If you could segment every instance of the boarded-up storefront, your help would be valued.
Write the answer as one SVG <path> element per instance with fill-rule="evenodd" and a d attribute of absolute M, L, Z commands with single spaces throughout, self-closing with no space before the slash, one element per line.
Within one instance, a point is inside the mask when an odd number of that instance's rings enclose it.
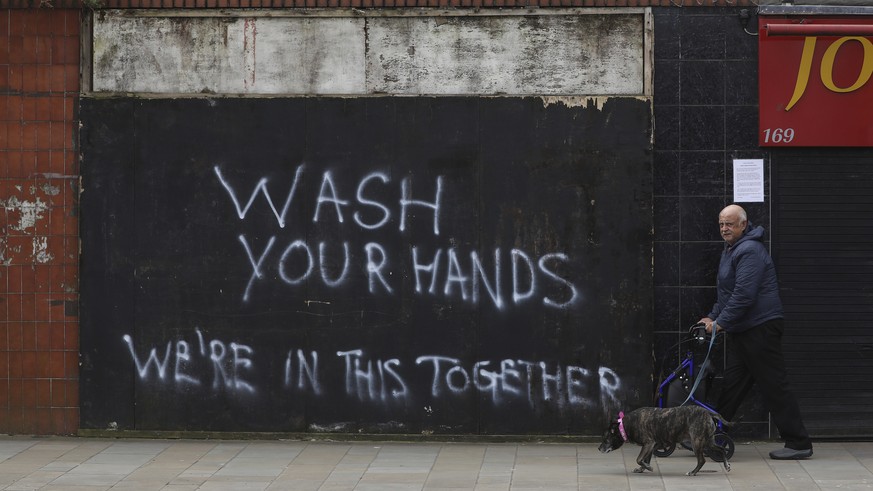
<path fill-rule="evenodd" d="M 248 11 L 213 17 L 165 17 L 145 12 L 105 12 L 94 18 L 92 92 L 81 103 L 82 198 L 81 343 L 82 427 L 157 430 L 519 434 L 524 433 L 598 433 L 608 412 L 649 402 L 652 379 L 652 253 L 650 31 L 646 10 L 556 11 L 551 15 L 332 15 L 251 17 Z"/>

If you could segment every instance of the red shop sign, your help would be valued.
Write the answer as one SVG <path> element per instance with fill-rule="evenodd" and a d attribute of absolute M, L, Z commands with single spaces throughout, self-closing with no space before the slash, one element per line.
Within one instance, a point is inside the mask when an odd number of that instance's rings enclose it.
<path fill-rule="evenodd" d="M 773 19 L 761 16 L 759 20 L 759 145 L 767 146 L 873 146 L 873 32 L 873 18 L 834 19 L 810 18 Z"/>

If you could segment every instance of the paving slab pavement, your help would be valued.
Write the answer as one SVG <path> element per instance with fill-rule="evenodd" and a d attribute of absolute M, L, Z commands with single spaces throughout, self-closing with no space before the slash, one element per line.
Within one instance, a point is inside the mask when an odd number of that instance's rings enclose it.
<path fill-rule="evenodd" d="M 0 442 L 0 490 L 219 490 L 420 491 L 455 490 L 510 491 L 543 490 L 641 490 L 695 491 L 706 490 L 840 490 L 873 489 L 873 442 L 817 442 L 812 459 L 797 461 L 770 461 L 768 452 L 781 446 L 776 442 L 737 443 L 729 473 L 719 464 L 708 460 L 696 477 L 684 476 L 695 465 L 691 452 L 680 449 L 668 458 L 653 458 L 654 473 L 633 474 L 638 446 L 626 446 L 609 454 L 598 453 L 596 443 L 515 443 L 359 442 L 254 440 L 166 440 L 42 437 L 1 437 Z"/>

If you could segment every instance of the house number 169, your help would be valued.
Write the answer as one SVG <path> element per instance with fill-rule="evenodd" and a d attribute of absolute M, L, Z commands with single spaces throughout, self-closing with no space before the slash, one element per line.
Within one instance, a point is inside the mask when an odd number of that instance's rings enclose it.
<path fill-rule="evenodd" d="M 795 132 L 793 128 L 776 128 L 774 129 L 768 128 L 764 130 L 764 143 L 789 143 L 795 138 Z"/>

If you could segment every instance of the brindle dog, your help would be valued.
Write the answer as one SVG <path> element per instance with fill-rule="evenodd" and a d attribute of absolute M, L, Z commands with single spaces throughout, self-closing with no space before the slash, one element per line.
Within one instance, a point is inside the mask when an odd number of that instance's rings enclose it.
<path fill-rule="evenodd" d="M 625 414 L 621 413 L 618 421 L 612 421 L 603 436 L 603 440 L 599 447 L 600 452 L 606 453 L 621 447 L 626 440 L 643 446 L 636 462 L 641 466 L 633 471 L 640 474 L 646 470 L 652 471 L 650 464 L 651 456 L 656 448 L 664 448 L 685 441 L 690 441 L 692 449 L 697 459 L 697 466 L 686 475 L 692 476 L 696 475 L 705 462 L 704 452 L 709 450 L 712 455 L 720 456 L 726 471 L 731 469 L 723 448 L 715 443 L 716 420 L 729 424 L 721 416 L 695 405 L 664 408 L 644 407 Z"/>

